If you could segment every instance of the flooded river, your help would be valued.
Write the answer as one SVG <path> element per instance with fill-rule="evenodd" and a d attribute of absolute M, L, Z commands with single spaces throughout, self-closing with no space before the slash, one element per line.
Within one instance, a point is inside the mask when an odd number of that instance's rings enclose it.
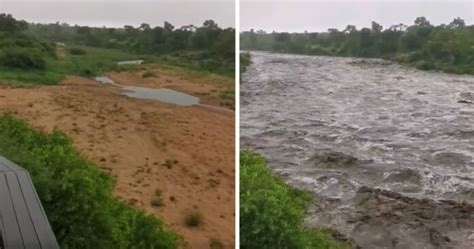
<path fill-rule="evenodd" d="M 401 248 L 405 249 L 434 248 L 474 248 L 474 77 L 422 71 L 380 60 L 273 54 L 252 52 L 252 63 L 242 76 L 241 91 L 241 142 L 243 147 L 255 150 L 268 158 L 270 167 L 291 184 L 312 191 L 318 200 L 308 218 L 308 225 L 334 228 L 362 248 Z"/>

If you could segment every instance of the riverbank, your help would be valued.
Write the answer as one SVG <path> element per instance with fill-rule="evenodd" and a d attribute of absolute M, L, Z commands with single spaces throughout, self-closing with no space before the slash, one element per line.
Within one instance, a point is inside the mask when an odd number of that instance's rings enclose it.
<path fill-rule="evenodd" d="M 329 231 L 325 231 L 318 228 L 310 228 L 304 225 L 304 218 L 307 211 L 313 200 L 309 192 L 302 191 L 286 184 L 279 178 L 273 175 L 271 171 L 267 166 L 266 160 L 261 156 L 255 153 L 248 151 L 242 151 L 240 155 L 240 182 L 241 186 L 240 203 L 240 248 L 247 249 L 259 248 L 263 249 L 278 248 L 301 248 L 326 249 L 349 248 L 349 242 L 343 248 L 334 239 Z"/>
<path fill-rule="evenodd" d="M 71 137 L 74 147 L 115 178 L 116 184 L 114 191 L 115 196 L 148 213 L 161 217 L 166 224 L 176 230 L 189 244 L 191 248 L 208 248 L 211 241 L 217 241 L 228 248 L 234 245 L 234 185 L 234 111 L 217 111 L 202 106 L 181 107 L 156 101 L 135 99 L 122 95 L 119 89 L 111 85 L 103 85 L 91 79 L 76 76 L 65 78 L 58 86 L 36 86 L 28 88 L 14 88 L 6 86 L 0 88 L 0 112 L 11 112 L 38 130 L 48 132 L 56 128 Z M 229 108 L 221 105 L 220 92 L 228 88 L 231 80 L 217 76 L 201 75 L 188 71 L 154 65 L 146 65 L 147 68 L 105 73 L 123 84 L 134 84 L 152 87 L 166 87 L 201 97 L 203 103 L 220 108 Z M 190 213 L 199 213 L 200 221 L 196 226 L 186 224 L 186 218 Z M 142 77 L 145 71 L 155 72 L 156 77 Z M 152 202 L 156 197 L 157 190 L 160 194 L 161 203 Z"/>
<path fill-rule="evenodd" d="M 474 75 L 474 64 L 460 64 L 456 65 L 443 63 L 434 61 L 418 60 L 416 59 L 414 54 L 406 53 L 401 53 L 397 54 L 389 55 L 381 57 L 356 57 L 362 60 L 379 59 L 394 63 L 399 63 L 400 65 L 407 66 L 421 70 L 425 71 L 440 72 L 462 75 Z M 294 53 L 282 51 L 260 50 L 252 50 L 250 51 L 259 52 L 273 53 L 280 54 L 314 56 L 326 56 L 330 57 L 351 58 L 357 58 L 350 56 L 346 56 L 335 53 L 328 52 L 314 53 L 309 54 L 307 53 Z"/>

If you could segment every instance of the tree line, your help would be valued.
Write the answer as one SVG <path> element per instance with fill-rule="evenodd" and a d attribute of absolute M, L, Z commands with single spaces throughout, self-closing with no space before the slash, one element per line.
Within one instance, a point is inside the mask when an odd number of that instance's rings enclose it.
<path fill-rule="evenodd" d="M 315 55 L 346 56 L 352 57 L 381 58 L 411 63 L 422 69 L 433 69 L 456 73 L 474 73 L 474 25 L 467 26 L 464 20 L 458 17 L 448 24 L 433 25 L 424 17 L 415 18 L 414 25 L 396 24 L 384 29 L 382 25 L 372 21 L 371 27 L 359 29 L 353 25 L 348 25 L 342 30 L 331 28 L 324 32 L 310 32 L 298 33 L 276 32 L 268 33 L 262 30 L 256 31 L 252 30 L 241 33 L 241 48 L 245 50 L 260 50 Z"/>
<path fill-rule="evenodd" d="M 177 28 L 166 20 L 162 26 L 151 26 L 150 24 L 144 23 L 137 27 L 126 25 L 120 28 L 108 27 L 96 27 L 80 26 L 76 25 L 72 26 L 66 23 L 38 24 L 33 23 L 29 24 L 27 32 L 33 35 L 52 41 L 95 47 L 121 49 L 138 53 L 159 55 L 185 51 L 202 51 L 202 59 L 207 59 L 212 58 L 219 61 L 229 62 L 234 61 L 235 53 L 235 30 L 232 28 L 221 28 L 214 20 L 206 20 L 200 28 L 193 25 L 187 25 Z"/>
<path fill-rule="evenodd" d="M 104 27 L 93 27 L 74 25 L 59 22 L 50 24 L 32 23 L 15 19 L 11 14 L 0 14 L 0 58 L 12 58 L 21 57 L 21 65 L 11 64 L 16 68 L 26 68 L 31 64 L 32 68 L 40 69 L 45 67 L 40 57 L 46 57 L 54 53 L 54 47 L 59 43 L 63 43 L 69 46 L 82 46 L 115 49 L 133 53 L 160 56 L 168 55 L 178 57 L 183 56 L 182 60 L 198 64 L 196 68 L 203 68 L 210 71 L 233 74 L 235 63 L 235 28 L 221 28 L 214 20 L 206 20 L 200 28 L 190 24 L 176 29 L 170 22 L 164 22 L 163 26 L 154 26 L 144 23 L 137 27 L 129 25 L 120 28 Z M 7 51 L 14 51 L 14 54 L 6 55 Z M 27 56 L 34 57 L 28 60 Z"/>

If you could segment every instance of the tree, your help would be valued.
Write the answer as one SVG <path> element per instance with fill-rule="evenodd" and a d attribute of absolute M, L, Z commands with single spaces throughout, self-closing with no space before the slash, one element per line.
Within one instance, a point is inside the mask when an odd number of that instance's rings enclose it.
<path fill-rule="evenodd" d="M 381 32 L 383 30 L 383 26 L 382 26 L 376 22 L 374 21 L 372 21 L 372 26 L 371 24 L 372 30 L 372 31 L 377 32 Z"/>
<path fill-rule="evenodd" d="M 23 20 L 19 21 L 12 17 L 12 15 L 8 14 L 0 14 L 0 31 L 12 33 L 15 33 L 20 32 L 24 30 L 28 27 L 28 24 Z"/>
<path fill-rule="evenodd" d="M 381 33 L 381 53 L 384 54 L 394 54 L 399 50 L 399 46 L 400 36 L 402 35 L 402 31 L 397 31 L 399 30 L 395 29 L 389 28 L 391 29 L 386 30 Z"/>
<path fill-rule="evenodd" d="M 174 30 L 174 26 L 170 23 L 166 21 L 164 23 L 164 27 L 165 31 L 172 32 Z"/>
<path fill-rule="evenodd" d="M 450 28 L 466 27 L 465 26 L 465 21 L 459 17 L 455 18 L 448 26 Z"/>
<path fill-rule="evenodd" d="M 220 33 L 217 40 L 214 45 L 214 48 L 213 48 L 217 55 L 227 60 L 233 61 L 235 56 L 235 42 L 234 31 L 232 30 L 228 30 L 230 31 L 225 31 Z"/>
<path fill-rule="evenodd" d="M 346 28 L 341 32 L 347 33 L 345 32 L 349 33 L 356 32 L 357 30 L 356 26 L 352 25 L 347 25 Z"/>
<path fill-rule="evenodd" d="M 139 29 L 143 31 L 147 31 L 151 30 L 151 26 L 150 25 L 146 23 L 142 23 L 139 28 Z"/>
<path fill-rule="evenodd" d="M 213 21 L 215 20 L 207 20 L 203 23 L 203 27 L 213 30 L 215 30 L 219 29 L 218 25 Z"/>
<path fill-rule="evenodd" d="M 416 26 L 427 27 L 427 26 L 431 26 L 430 22 L 424 17 L 417 17 L 414 22 Z"/>
<path fill-rule="evenodd" d="M 124 28 L 127 35 L 128 36 L 132 36 L 136 35 L 137 31 L 133 26 L 129 25 L 125 25 Z"/>
<path fill-rule="evenodd" d="M 399 24 L 391 25 L 389 28 L 389 30 L 396 31 L 405 31 L 407 29 L 407 25 L 401 23 Z"/>
<path fill-rule="evenodd" d="M 291 35 L 288 33 L 284 32 L 282 33 L 277 33 L 274 37 L 275 41 L 283 43 L 287 42 L 291 39 Z"/>
<path fill-rule="evenodd" d="M 86 26 L 81 26 L 77 28 L 77 33 L 81 35 L 89 35 L 91 32 L 91 28 Z"/>

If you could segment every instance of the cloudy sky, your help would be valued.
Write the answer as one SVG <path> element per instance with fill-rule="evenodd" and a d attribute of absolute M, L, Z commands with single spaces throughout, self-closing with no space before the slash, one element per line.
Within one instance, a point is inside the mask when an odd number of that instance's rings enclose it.
<path fill-rule="evenodd" d="M 318 32 L 333 28 L 343 29 L 348 24 L 353 24 L 359 29 L 363 27 L 370 27 L 372 20 L 381 24 L 386 28 L 393 24 L 412 24 L 416 17 L 424 16 L 433 24 L 449 23 L 456 17 L 462 17 L 468 25 L 474 22 L 474 0 L 459 0 L 455 1 L 449 0 L 436 1 L 430 0 L 348 0 L 305 0 L 241 0 L 240 9 L 240 22 L 241 30 L 260 29 L 267 31 L 285 31 L 294 32 L 313 31 Z"/>
<path fill-rule="evenodd" d="M 0 0 L 0 13 L 9 13 L 18 19 L 24 19 L 31 22 L 51 23 L 56 21 L 82 25 L 97 26 L 108 26 L 121 27 L 125 25 L 132 25 L 136 26 L 142 23 L 148 23 L 153 26 L 162 26 L 165 20 L 172 23 L 176 27 L 192 24 L 199 26 L 207 19 L 213 19 L 222 27 L 235 27 L 235 4 L 234 0 Z"/>

